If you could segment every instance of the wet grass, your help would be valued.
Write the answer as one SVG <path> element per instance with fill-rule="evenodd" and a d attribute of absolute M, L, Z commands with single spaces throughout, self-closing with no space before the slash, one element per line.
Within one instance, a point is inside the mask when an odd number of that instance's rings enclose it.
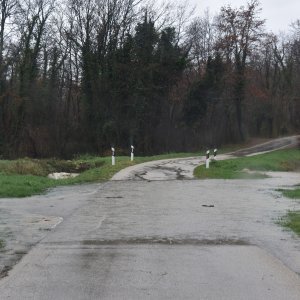
<path fill-rule="evenodd" d="M 44 177 L 28 175 L 10 175 L 0 174 L 0 197 L 24 197 L 40 193 L 46 189 L 55 186 L 55 181 Z"/>
<path fill-rule="evenodd" d="M 266 176 L 259 172 L 270 171 L 296 171 L 300 170 L 300 151 L 297 149 L 289 149 L 287 150 L 281 150 L 259 155 L 249 157 L 245 157 L 221 161 L 214 161 L 210 164 L 210 168 L 206 169 L 204 165 L 197 167 L 194 172 L 195 177 L 202 179 L 250 179 L 265 178 Z"/>
<path fill-rule="evenodd" d="M 285 197 L 287 197 L 293 199 L 300 199 L 300 188 L 296 188 L 298 189 L 288 190 L 281 190 L 281 191 Z"/>
<path fill-rule="evenodd" d="M 289 213 L 280 220 L 279 224 L 291 230 L 300 236 L 300 211 L 290 211 Z"/>
<path fill-rule="evenodd" d="M 300 236 L 300 211 L 289 211 L 286 216 L 283 217 L 279 222 L 279 224 L 295 232 L 296 234 Z M 300 199 L 300 188 L 295 188 L 297 189 L 287 190 L 279 190 L 285 197 L 293 199 Z"/>
<path fill-rule="evenodd" d="M 44 160 L 28 159 L 30 158 L 8 161 L 10 160 L 0 160 L 0 197 L 25 197 L 45 192 L 48 189 L 56 186 L 78 184 L 92 182 L 99 182 L 108 180 L 116 173 L 124 168 L 137 164 L 154 160 L 180 158 L 195 156 L 199 156 L 201 153 L 173 153 L 169 154 L 145 157 L 136 157 L 133 163 L 129 157 L 116 157 L 116 166 L 111 166 L 111 157 L 98 157 L 86 155 L 78 157 L 71 161 L 56 160 L 54 159 Z M 47 175 L 53 172 L 64 172 L 81 173 L 78 177 L 69 179 L 57 180 L 47 178 Z"/>

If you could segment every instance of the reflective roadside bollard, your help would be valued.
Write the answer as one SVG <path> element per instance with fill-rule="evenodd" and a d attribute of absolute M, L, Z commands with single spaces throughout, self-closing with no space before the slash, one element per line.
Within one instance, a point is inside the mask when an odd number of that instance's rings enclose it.
<path fill-rule="evenodd" d="M 131 161 L 135 160 L 134 159 L 134 147 L 135 146 L 131 145 Z"/>
<path fill-rule="evenodd" d="M 210 155 L 210 151 L 208 150 L 207 149 L 206 156 L 206 166 L 207 170 L 209 168 L 210 158 L 209 160 Z"/>
<path fill-rule="evenodd" d="M 111 149 L 112 151 L 112 164 L 114 167 L 115 163 L 115 148 L 112 147 Z"/>
<path fill-rule="evenodd" d="M 216 149 L 214 149 L 214 159 L 216 159 L 217 153 L 218 150 Z"/>

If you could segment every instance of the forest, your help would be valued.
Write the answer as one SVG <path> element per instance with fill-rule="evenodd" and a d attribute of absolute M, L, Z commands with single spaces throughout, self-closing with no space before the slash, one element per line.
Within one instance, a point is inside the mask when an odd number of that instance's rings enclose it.
<path fill-rule="evenodd" d="M 201 15 L 197 15 L 193 7 L 186 3 L 161 2 L 144 0 L 2 0 L 0 16 L 0 158 L 31 157 L 56 157 L 69 158 L 75 155 L 87 153 L 103 155 L 108 154 L 112 146 L 116 147 L 117 153 L 129 153 L 132 144 L 140 155 L 180 151 L 191 151 L 245 141 L 250 137 L 273 137 L 300 132 L 300 19 L 291 23 L 289 31 L 276 34 L 268 31 L 261 16 L 261 6 L 257 0 L 251 0 L 242 7 L 224 6 L 215 16 L 203 7 Z"/>

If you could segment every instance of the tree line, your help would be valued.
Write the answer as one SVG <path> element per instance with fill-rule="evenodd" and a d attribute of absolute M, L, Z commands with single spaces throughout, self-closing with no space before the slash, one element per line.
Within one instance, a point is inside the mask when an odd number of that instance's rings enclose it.
<path fill-rule="evenodd" d="M 70 157 L 75 154 L 86 153 L 106 153 L 112 145 L 125 152 L 133 143 L 141 155 L 172 151 L 190 151 L 209 146 L 218 146 L 224 143 L 243 141 L 250 136 L 272 137 L 298 131 L 300 127 L 300 21 L 296 19 L 288 33 L 277 35 L 268 33 L 260 16 L 260 5 L 258 1 L 252 0 L 239 8 L 224 6 L 216 16 L 211 16 L 207 10 L 200 16 L 195 16 L 187 4 L 177 6 L 169 1 L 162 4 L 140 0 L 4 0 L 0 4 L 0 156 L 5 157 L 29 156 L 34 157 Z"/>

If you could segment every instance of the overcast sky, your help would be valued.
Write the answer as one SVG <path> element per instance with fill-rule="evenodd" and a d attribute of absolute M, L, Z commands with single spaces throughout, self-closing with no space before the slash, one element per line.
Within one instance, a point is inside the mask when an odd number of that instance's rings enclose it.
<path fill-rule="evenodd" d="M 300 0 L 260 0 L 261 5 L 262 9 L 261 16 L 262 18 L 266 19 L 266 28 L 271 31 L 277 33 L 280 31 L 285 31 L 289 30 L 289 25 L 297 19 L 300 19 Z M 208 8 L 212 15 L 220 10 L 222 6 L 229 4 L 233 7 L 239 7 L 246 4 L 248 0 L 189 0 L 191 4 L 197 4 L 197 14 L 202 14 L 205 9 Z"/>

